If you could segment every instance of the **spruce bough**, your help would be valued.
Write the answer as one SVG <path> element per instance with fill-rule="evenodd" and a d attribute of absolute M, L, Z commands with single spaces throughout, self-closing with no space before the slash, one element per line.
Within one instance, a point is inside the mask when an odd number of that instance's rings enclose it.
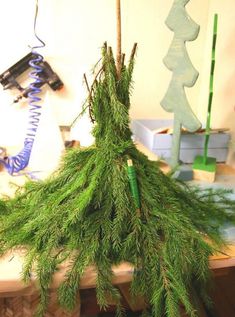
<path fill-rule="evenodd" d="M 0 201 L 0 246 L 1 254 L 12 248 L 24 246 L 27 250 L 24 267 L 23 278 L 28 280 L 32 269 L 36 274 L 41 296 L 41 300 L 37 312 L 37 316 L 43 316 L 48 303 L 48 292 L 53 275 L 63 261 L 67 260 L 70 264 L 64 280 L 58 290 L 58 298 L 60 305 L 72 311 L 76 303 L 76 295 L 79 290 L 79 282 L 87 266 L 95 265 L 97 273 L 97 301 L 102 308 L 108 307 L 107 298 L 113 298 L 117 304 L 117 316 L 122 316 L 123 310 L 120 301 L 120 295 L 116 287 L 112 285 L 112 266 L 128 260 L 135 268 L 131 285 L 131 293 L 135 296 L 140 295 L 144 297 L 147 306 L 144 316 L 166 317 L 176 317 L 180 315 L 179 308 L 182 304 L 189 316 L 197 316 L 196 307 L 193 294 L 196 293 L 206 298 L 208 279 L 210 275 L 208 259 L 213 252 L 224 244 L 219 229 L 224 222 L 235 220 L 235 203 L 227 198 L 227 192 L 223 190 L 212 191 L 189 187 L 162 173 L 157 162 L 149 161 L 147 157 L 137 150 L 131 138 L 131 132 L 129 128 L 129 119 L 130 95 L 134 62 L 134 51 L 126 67 L 123 58 L 120 78 L 118 78 L 112 50 L 104 45 L 102 52 L 102 66 L 90 92 L 89 100 L 91 113 L 96 122 L 94 128 L 95 144 L 89 148 L 69 150 L 63 161 L 61 168 L 46 181 L 30 182 L 12 199 L 8 199 Z M 138 211 L 131 191 L 127 169 L 127 162 L 130 158 L 135 168 L 141 205 Z"/>

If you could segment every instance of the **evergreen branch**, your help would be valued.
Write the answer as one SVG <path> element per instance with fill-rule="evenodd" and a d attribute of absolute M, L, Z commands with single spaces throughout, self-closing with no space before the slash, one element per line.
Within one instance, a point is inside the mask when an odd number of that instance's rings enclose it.
<path fill-rule="evenodd" d="M 95 122 L 93 116 L 91 106 L 92 97 L 91 93 L 92 94 L 87 80 L 86 75 L 87 74 L 82 75 L 84 76 L 84 80 L 87 87 L 88 93 L 89 93 L 88 98 L 88 103 L 89 115 L 92 123 L 94 123 Z"/>
<path fill-rule="evenodd" d="M 133 279 L 130 287 L 132 296 L 143 296 L 147 309 L 143 312 L 143 316 L 158 316 L 175 317 L 179 314 L 179 306 L 184 305 L 189 316 L 195 316 L 196 303 L 193 299 L 192 286 L 198 291 L 199 295 L 208 301 L 207 290 L 211 275 L 209 267 L 209 257 L 225 243 L 220 227 L 227 222 L 235 223 L 235 203 L 231 198 L 228 191 L 220 190 L 204 190 L 185 185 L 162 173 L 157 162 L 149 161 L 147 157 L 138 151 L 133 143 L 129 126 L 130 94 L 136 48 L 135 44 L 128 65 L 124 65 L 125 59 L 122 54 L 122 71 L 118 80 L 112 49 L 105 44 L 102 49 L 102 66 L 88 92 L 89 96 L 86 102 L 91 105 L 92 113 L 96 122 L 93 129 L 96 144 L 86 149 L 72 149 L 67 152 L 58 170 L 47 180 L 35 183 L 30 182 L 16 193 L 15 197 L 0 199 L 0 253 L 23 246 L 27 251 L 23 271 L 23 279 L 28 282 L 32 270 L 36 270 L 36 278 L 40 288 L 41 300 L 37 316 L 43 316 L 48 302 L 48 294 L 53 275 L 64 261 L 70 262 L 64 281 L 59 287 L 58 294 L 60 305 L 71 311 L 75 306 L 81 278 L 87 266 L 92 265 L 97 268 L 97 298 L 101 307 L 107 308 L 109 304 L 108 298 L 112 298 L 117 304 L 117 316 L 124 315 L 119 292 L 112 284 L 113 275 L 112 266 L 127 260 L 134 268 Z M 126 163 L 129 158 L 134 162 L 141 204 L 141 215 L 137 213 L 128 178 Z"/>

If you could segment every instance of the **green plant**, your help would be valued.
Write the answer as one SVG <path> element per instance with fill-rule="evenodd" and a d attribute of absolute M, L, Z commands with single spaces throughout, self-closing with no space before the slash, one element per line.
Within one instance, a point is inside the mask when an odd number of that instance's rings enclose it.
<path fill-rule="evenodd" d="M 81 277 L 87 265 L 95 265 L 97 272 L 97 300 L 102 309 L 107 307 L 107 296 L 113 298 L 117 304 L 117 316 L 121 316 L 123 312 L 120 302 L 120 294 L 112 283 L 112 265 L 127 261 L 131 263 L 135 269 L 131 289 L 133 296 L 142 295 L 149 307 L 143 315 L 175 317 L 179 316 L 179 304 L 183 304 L 189 316 L 196 316 L 195 306 L 191 295 L 195 287 L 198 294 L 204 295 L 210 271 L 208 265 L 208 257 L 224 243 L 220 233 L 220 226 L 227 220 L 234 221 L 235 203 L 227 199 L 225 190 L 214 191 L 192 188 L 162 173 L 156 162 L 149 161 L 147 157 L 137 150 L 131 138 L 129 123 L 130 92 L 132 85 L 132 75 L 134 64 L 135 46 L 131 55 L 129 65 L 125 67 L 123 57 L 120 78 L 118 77 L 112 50 L 104 45 L 102 52 L 102 65 L 94 82 L 88 99 L 95 122 L 93 133 L 95 137 L 95 144 L 89 148 L 69 150 L 59 170 L 47 181 L 30 182 L 12 199 L 8 199 L 0 202 L 0 244 L 1 254 L 12 248 L 24 246 L 27 250 L 23 275 L 24 281 L 29 278 L 31 270 L 35 271 L 42 299 L 36 315 L 43 316 L 48 302 L 48 290 L 54 273 L 63 261 L 68 260 L 70 264 L 64 281 L 58 289 L 59 304 L 71 311 L 74 307 Z M 141 207 L 138 210 L 132 194 L 127 171 L 127 162 L 131 158 L 136 174 Z"/>

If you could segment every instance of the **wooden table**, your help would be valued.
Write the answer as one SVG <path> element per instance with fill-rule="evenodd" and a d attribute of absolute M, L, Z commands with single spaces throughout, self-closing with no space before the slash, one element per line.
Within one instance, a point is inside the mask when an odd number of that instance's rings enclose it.
<path fill-rule="evenodd" d="M 18 293 L 28 295 L 35 291 L 35 282 L 34 273 L 32 275 L 30 283 L 26 285 L 21 281 L 21 275 L 25 252 L 22 250 L 17 250 L 6 253 L 7 254 L 0 258 L 0 297 L 5 296 L 14 296 Z M 223 254 L 219 253 L 210 257 L 210 267 L 215 274 L 219 274 L 219 269 L 229 269 L 235 266 L 235 245 L 231 245 L 225 249 Z M 113 267 L 114 276 L 113 283 L 116 284 L 123 284 L 131 281 L 133 272 L 133 267 L 127 262 L 125 262 L 120 265 Z M 88 267 L 82 277 L 80 286 L 82 289 L 91 288 L 95 288 L 96 282 L 96 273 L 94 267 Z M 55 275 L 53 280 L 52 289 L 56 289 L 61 281 L 63 280 L 66 270 L 66 265 L 65 263 Z"/>
<path fill-rule="evenodd" d="M 33 275 L 29 283 L 26 286 L 21 280 L 21 275 L 24 258 L 24 251 L 20 250 L 15 250 L 17 251 L 8 252 L 5 256 L 0 259 L 0 298 L 24 298 L 37 294 L 37 288 L 35 284 L 35 279 Z M 128 304 L 132 311 L 138 311 L 143 308 L 144 304 L 142 299 L 138 299 L 138 301 L 132 302 L 127 282 L 128 283 L 132 280 L 133 268 L 129 263 L 123 263 L 120 265 L 113 268 L 114 275 L 113 284 L 117 285 L 121 292 L 125 300 Z M 214 255 L 210 260 L 210 266 L 216 276 L 229 274 L 230 270 L 235 267 L 235 246 L 230 246 L 225 251 L 227 255 L 223 254 Z M 96 273 L 94 267 L 88 267 L 85 272 L 81 280 L 80 288 L 82 289 L 95 288 L 96 284 Z M 56 306 L 56 299 L 55 292 L 59 284 L 63 280 L 66 270 L 66 264 L 55 274 L 51 290 L 52 306 Z M 79 297 L 76 309 L 76 316 L 78 317 L 80 313 L 80 300 Z M 202 311 L 201 316 L 205 315 Z"/>

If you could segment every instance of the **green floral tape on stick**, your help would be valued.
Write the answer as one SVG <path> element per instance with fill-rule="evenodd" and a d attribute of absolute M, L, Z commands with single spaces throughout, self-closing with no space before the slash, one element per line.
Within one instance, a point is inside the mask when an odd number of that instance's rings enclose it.
<path fill-rule="evenodd" d="M 133 163 L 131 159 L 130 158 L 127 162 L 128 168 L 128 175 L 131 189 L 132 195 L 135 201 L 136 206 L 139 210 L 140 208 L 140 199 L 138 187 L 137 181 L 135 167 L 134 169 Z"/>

